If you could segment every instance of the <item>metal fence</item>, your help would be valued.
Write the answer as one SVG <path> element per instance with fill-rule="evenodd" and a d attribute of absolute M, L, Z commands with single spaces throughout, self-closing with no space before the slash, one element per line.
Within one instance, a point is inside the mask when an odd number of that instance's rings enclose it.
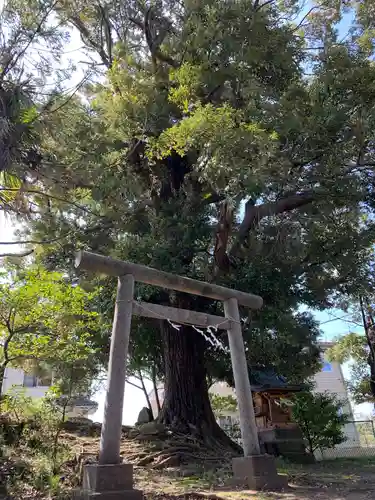
<path fill-rule="evenodd" d="M 232 416 L 220 416 L 218 419 L 218 423 L 220 426 L 231 439 L 236 442 L 242 446 L 241 433 L 239 423 L 239 418 Z"/>
<path fill-rule="evenodd" d="M 322 460 L 340 458 L 368 458 L 375 457 L 375 437 L 374 422 L 371 420 L 359 420 L 348 422 L 344 429 L 345 434 L 347 438 L 344 442 L 331 449 L 318 450 L 314 453 L 317 460 Z"/>
<path fill-rule="evenodd" d="M 316 450 L 314 454 L 317 460 L 323 460 L 339 458 L 366 458 L 375 457 L 375 429 L 373 420 L 358 420 L 348 422 L 343 429 L 347 440 L 331 449 Z M 236 418 L 230 417 L 221 417 L 218 422 L 225 432 L 235 441 L 241 445 L 241 438 L 239 424 Z"/>
<path fill-rule="evenodd" d="M 375 446 L 375 433 L 374 422 L 371 420 L 357 420 L 357 421 L 350 422 L 355 425 L 358 433 L 361 445 L 367 447 L 371 447 Z"/>

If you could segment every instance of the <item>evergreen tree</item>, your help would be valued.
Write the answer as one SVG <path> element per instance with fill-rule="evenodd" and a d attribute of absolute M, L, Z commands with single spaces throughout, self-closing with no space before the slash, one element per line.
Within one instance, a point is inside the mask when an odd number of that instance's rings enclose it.
<path fill-rule="evenodd" d="M 322 452 L 326 449 L 334 448 L 337 445 L 346 441 L 347 439 L 344 432 L 344 426 L 349 422 L 349 416 L 344 413 L 344 409 L 345 401 L 341 401 L 336 395 L 328 392 L 320 393 L 302 392 L 293 396 L 292 415 L 293 419 L 299 426 L 306 442 L 308 451 L 312 454 L 317 450 Z"/>
<path fill-rule="evenodd" d="M 39 209 L 26 231 L 34 241 L 49 241 L 37 255 L 48 267 L 72 271 L 74 249 L 84 248 L 180 274 L 260 294 L 266 303 L 261 312 L 242 311 L 249 362 L 273 363 L 288 378 L 305 378 L 319 366 L 314 344 L 319 330 L 309 314 L 298 311 L 301 304 L 317 308 L 333 307 L 341 296 L 357 293 L 366 277 L 372 256 L 370 247 L 374 238 L 373 208 L 375 70 L 370 58 L 372 50 L 371 2 L 359 4 L 326 0 L 307 11 L 297 1 L 287 2 L 166 0 L 147 5 L 138 1 L 94 3 L 65 1 L 55 5 L 56 16 L 81 32 L 82 41 L 106 72 L 84 89 L 84 98 L 56 96 L 54 112 L 43 122 L 42 153 L 35 184 L 44 195 L 29 195 Z M 213 348 L 199 331 L 183 326 L 178 332 L 165 321 L 137 331 L 154 339 L 143 344 L 148 353 L 151 343 L 163 351 L 162 371 L 165 382 L 165 399 L 159 419 L 186 432 L 194 431 L 208 439 L 225 439 L 216 424 L 208 399 L 207 376 L 230 379 L 230 364 L 224 353 Z M 204 299 L 138 286 L 136 295 L 144 300 L 221 314 L 220 306 Z M 359 8 L 347 38 L 341 39 L 336 28 L 346 10 Z M 108 280 L 103 280 L 100 303 L 101 311 L 111 317 L 113 299 Z M 135 334 L 132 341 L 141 342 L 140 335 Z"/>

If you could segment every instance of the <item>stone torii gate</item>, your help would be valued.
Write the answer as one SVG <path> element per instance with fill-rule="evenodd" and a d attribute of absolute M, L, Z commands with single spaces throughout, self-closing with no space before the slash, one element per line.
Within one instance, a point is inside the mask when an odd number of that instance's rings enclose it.
<path fill-rule="evenodd" d="M 227 330 L 239 413 L 240 426 L 244 457 L 233 458 L 233 470 L 235 479 L 253 489 L 279 489 L 285 485 L 282 476 L 278 476 L 273 456 L 260 454 L 260 449 L 245 351 L 238 307 L 240 305 L 253 309 L 260 309 L 263 302 L 261 297 L 247 293 L 161 271 L 148 267 L 84 251 L 76 253 L 76 267 L 83 270 L 118 277 L 118 284 L 109 358 L 107 388 L 100 443 L 99 464 L 85 466 L 83 488 L 89 497 L 100 495 L 100 500 L 116 499 L 137 500 L 142 499 L 142 492 L 133 488 L 133 465 L 121 463 L 120 446 L 127 357 L 132 314 L 156 318 L 165 317 L 175 322 L 205 327 L 212 326 Z M 218 316 L 187 310 L 146 303 L 138 303 L 134 301 L 134 285 L 135 281 L 174 290 L 203 296 L 224 302 L 225 317 Z"/>

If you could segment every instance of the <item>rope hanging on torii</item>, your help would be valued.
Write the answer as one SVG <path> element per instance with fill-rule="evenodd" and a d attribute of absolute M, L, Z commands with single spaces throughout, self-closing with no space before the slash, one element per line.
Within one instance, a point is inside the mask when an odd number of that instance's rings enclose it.
<path fill-rule="evenodd" d="M 155 304 L 148 304 L 138 301 L 133 301 L 133 314 L 138 315 L 134 310 L 143 311 L 144 314 L 138 314 L 141 316 L 155 317 L 155 314 L 160 319 L 168 322 L 175 330 L 179 331 L 182 325 L 187 325 L 192 327 L 196 331 L 202 335 L 204 339 L 216 349 L 219 349 L 229 355 L 230 351 L 215 335 L 221 327 L 223 329 L 229 326 L 230 322 L 235 321 L 233 318 L 223 318 L 222 322 L 214 325 L 204 326 L 200 328 L 188 322 L 184 322 L 181 318 L 179 323 L 175 323 L 168 315 L 159 314 L 149 308 L 149 306 Z M 205 335 L 204 328 L 208 334 L 209 335 Z"/>

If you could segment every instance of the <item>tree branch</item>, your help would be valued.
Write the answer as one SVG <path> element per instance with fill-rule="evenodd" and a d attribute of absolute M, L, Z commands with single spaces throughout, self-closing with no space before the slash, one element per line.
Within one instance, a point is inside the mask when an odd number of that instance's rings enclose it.
<path fill-rule="evenodd" d="M 92 49 L 96 50 L 101 59 L 105 66 L 109 69 L 111 68 L 109 57 L 104 48 L 93 39 L 88 29 L 82 21 L 78 16 L 71 16 L 69 20 L 75 27 L 80 33 L 83 41 L 86 45 L 90 46 Z"/>
<path fill-rule="evenodd" d="M 1 72 L 0 79 L 3 80 L 6 75 L 14 68 L 19 60 L 26 52 L 29 48 L 33 42 L 35 38 L 41 31 L 43 25 L 46 21 L 54 8 L 57 4 L 59 0 L 54 0 L 56 1 L 52 2 L 36 27 L 34 31 L 29 37 L 28 41 L 24 47 L 16 56 L 14 60 L 12 60 L 12 54 L 11 59 L 7 61 L 3 68 Z"/>
<path fill-rule="evenodd" d="M 143 391 L 143 388 L 140 386 L 134 383 L 129 381 L 129 379 L 126 379 L 126 382 L 130 385 L 138 389 Z"/>
<path fill-rule="evenodd" d="M 33 249 L 22 253 L 4 253 L 0 254 L 0 258 L 13 257 L 17 257 L 22 258 L 32 254 L 33 252 L 34 254 L 34 250 Z"/>
<path fill-rule="evenodd" d="M 7 366 L 7 365 L 12 359 L 13 358 L 9 358 L 9 352 L 8 354 L 9 344 L 15 334 L 15 332 L 11 330 L 10 325 L 8 320 L 7 322 L 7 327 L 9 334 L 5 340 L 4 342 L 3 349 L 3 366 Z"/>
<path fill-rule="evenodd" d="M 43 329 L 43 325 L 40 323 L 36 323 L 38 324 L 25 325 L 27 326 L 20 327 L 14 330 L 14 334 L 35 334 L 39 332 Z"/>
<path fill-rule="evenodd" d="M 362 162 L 355 162 L 349 163 L 345 165 L 349 169 L 345 172 L 348 173 L 349 173 L 353 171 L 354 170 L 366 170 L 366 169 L 375 167 L 375 162 L 373 161 L 364 161 Z"/>
<path fill-rule="evenodd" d="M 45 197 L 66 203 L 76 207 L 77 208 L 88 213 L 90 213 L 96 216 L 101 217 L 100 215 L 83 206 L 76 203 L 54 195 L 37 190 L 24 188 L 10 188 L 0 187 L 0 191 L 15 192 L 22 192 L 39 195 Z"/>
<path fill-rule="evenodd" d="M 1 242 L 0 240 L 0 245 L 11 245 L 38 244 L 47 244 L 55 242 L 65 238 L 69 236 L 74 232 L 70 230 L 70 232 L 62 236 L 61 236 L 46 240 L 39 240 L 41 241 L 35 240 L 24 240 L 12 242 L 5 242 L 7 241 Z M 33 253 L 33 249 L 32 251 L 27 254 Z"/>
<path fill-rule="evenodd" d="M 140 20 L 133 17 L 128 17 L 129 21 L 134 24 L 141 30 L 143 31 L 144 29 L 144 23 Z"/>
<path fill-rule="evenodd" d="M 264 2 L 264 3 L 260 5 L 259 2 L 260 4 L 259 0 L 255 0 L 254 4 L 254 8 L 255 12 L 259 11 L 261 9 L 266 6 L 275 2 L 275 0 L 268 0 Z"/>
<path fill-rule="evenodd" d="M 34 355 L 20 354 L 21 355 L 14 356 L 10 358 L 8 358 L 8 363 L 16 360 L 23 359 L 32 359 L 38 361 L 43 361 L 44 359 L 45 358 L 41 358 Z"/>
<path fill-rule="evenodd" d="M 309 204 L 316 199 L 317 195 L 314 193 L 308 191 L 292 195 L 274 202 L 266 203 L 259 205 L 254 205 L 251 199 L 246 204 L 244 217 L 240 225 L 236 240 L 230 250 L 229 255 L 235 256 L 237 252 L 246 239 L 249 233 L 262 218 L 286 212 L 289 212 L 295 209 Z"/>
<path fill-rule="evenodd" d="M 304 16 L 299 23 L 296 28 L 293 29 L 292 33 L 295 33 L 303 24 L 303 23 L 312 12 L 317 9 L 322 8 L 322 10 L 329 10 L 329 9 L 324 7 L 321 5 L 317 5 L 310 8 L 310 9 Z"/>
<path fill-rule="evenodd" d="M 144 30 L 147 44 L 149 48 L 154 65 L 156 64 L 156 60 L 159 60 L 168 64 L 174 68 L 178 68 L 179 64 L 171 57 L 167 55 L 162 53 L 160 47 L 170 27 L 163 26 L 160 31 L 156 36 L 153 35 L 153 31 L 151 25 L 154 21 L 153 17 L 154 11 L 152 5 L 145 11 L 144 26 Z"/>

